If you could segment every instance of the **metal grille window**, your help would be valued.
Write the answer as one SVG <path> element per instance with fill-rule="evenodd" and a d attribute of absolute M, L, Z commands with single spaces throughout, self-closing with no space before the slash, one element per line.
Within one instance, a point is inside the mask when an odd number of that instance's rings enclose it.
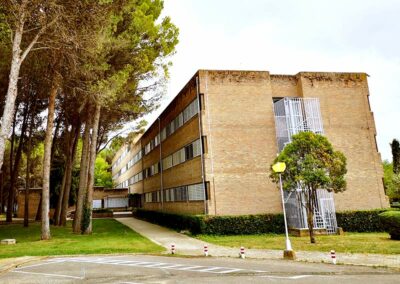
<path fill-rule="evenodd" d="M 189 185 L 188 188 L 188 194 L 189 200 L 194 201 L 200 200 L 204 200 L 204 188 L 203 184 L 197 184 L 193 185 Z"/>

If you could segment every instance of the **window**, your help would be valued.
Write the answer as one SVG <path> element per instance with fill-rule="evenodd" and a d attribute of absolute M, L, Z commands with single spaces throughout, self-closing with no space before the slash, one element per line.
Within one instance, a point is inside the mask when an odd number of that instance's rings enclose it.
<path fill-rule="evenodd" d="M 204 188 L 203 184 L 197 184 L 193 185 L 189 185 L 188 188 L 188 194 L 189 200 L 195 201 L 198 200 L 204 200 Z"/>
<path fill-rule="evenodd" d="M 185 147 L 185 160 L 188 160 L 193 158 L 194 157 L 193 154 L 193 144 L 191 144 Z"/>
<path fill-rule="evenodd" d="M 166 127 L 164 127 L 161 132 L 160 138 L 161 136 L 161 141 L 164 141 L 166 139 L 167 135 L 166 131 Z"/>
<path fill-rule="evenodd" d="M 177 165 L 184 162 L 185 160 L 185 148 L 183 148 L 178 151 L 172 154 L 173 159 L 172 157 L 173 162 L 173 166 Z"/>
<path fill-rule="evenodd" d="M 164 170 L 168 169 L 172 167 L 172 155 L 169 156 L 163 159 L 163 170 Z"/>
<path fill-rule="evenodd" d="M 201 155 L 201 140 L 199 139 L 193 142 L 193 156 L 196 157 Z"/>
<path fill-rule="evenodd" d="M 186 201 L 187 199 L 187 188 L 186 186 L 183 186 L 175 188 L 175 200 L 178 201 Z"/>

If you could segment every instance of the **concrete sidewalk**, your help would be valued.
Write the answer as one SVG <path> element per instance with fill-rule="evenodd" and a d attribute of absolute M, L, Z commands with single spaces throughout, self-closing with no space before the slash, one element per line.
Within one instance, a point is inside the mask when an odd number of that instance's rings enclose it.
<path fill-rule="evenodd" d="M 116 220 L 129 227 L 135 231 L 167 249 L 166 253 L 170 253 L 171 248 L 171 244 L 175 244 L 176 253 L 180 255 L 189 255 L 198 256 L 203 255 L 203 246 L 208 245 L 209 256 L 228 257 L 238 257 L 240 248 L 234 248 L 224 247 L 204 242 L 176 232 L 172 230 L 131 217 L 132 218 L 120 218 Z M 400 255 L 364 254 L 336 253 L 337 263 L 342 264 L 376 266 L 390 267 L 400 269 Z M 330 263 L 331 261 L 329 252 L 296 251 L 297 261 L 318 262 L 323 262 Z M 246 249 L 246 257 L 258 259 L 283 259 L 283 251 L 279 250 Z"/>

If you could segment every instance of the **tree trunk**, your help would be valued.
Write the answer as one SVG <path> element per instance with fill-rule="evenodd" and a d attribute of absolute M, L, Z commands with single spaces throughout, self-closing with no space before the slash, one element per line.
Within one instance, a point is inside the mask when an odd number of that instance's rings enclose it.
<path fill-rule="evenodd" d="M 22 148 L 24 141 L 24 136 L 26 131 L 27 125 L 27 119 L 29 115 L 29 104 L 26 104 L 24 108 L 23 117 L 23 123 L 22 123 L 20 136 L 18 146 L 12 168 L 10 168 L 10 191 L 9 206 L 11 205 L 13 209 L 14 206 L 16 188 L 16 184 L 19 172 L 19 168 L 22 154 Z M 12 214 L 11 214 L 10 218 L 10 223 L 12 219 Z M 13 136 L 15 136 L 14 131 L 13 129 Z M 9 212 L 12 213 L 13 210 Z M 14 128 L 15 130 L 15 126 L 14 124 Z"/>
<path fill-rule="evenodd" d="M 30 179 L 31 159 L 32 138 L 32 134 L 33 122 L 34 118 L 32 114 L 32 120 L 30 124 L 29 131 L 28 143 L 27 145 L 26 156 L 27 162 L 26 167 L 25 188 L 25 194 L 24 215 L 24 227 L 28 227 L 29 225 L 29 204 L 30 184 Z"/>
<path fill-rule="evenodd" d="M 89 154 L 88 156 L 90 140 L 90 121 L 86 121 L 85 128 L 83 140 L 81 160 L 80 167 L 80 176 L 76 207 L 74 218 L 73 227 L 73 233 L 80 233 L 81 231 L 82 220 L 83 208 L 87 190 L 87 184 L 88 164 Z"/>
<path fill-rule="evenodd" d="M 50 206 L 50 176 L 51 156 L 52 136 L 54 121 L 55 106 L 55 102 L 56 96 L 58 91 L 60 78 L 58 74 L 54 75 L 52 87 L 50 92 L 48 110 L 48 115 L 46 133 L 44 148 L 43 172 L 42 193 L 42 214 L 41 237 L 42 240 L 47 240 L 51 238 L 50 233 L 50 224 L 49 220 Z"/>
<path fill-rule="evenodd" d="M 307 196 L 306 204 L 307 208 L 306 207 L 307 213 L 307 220 L 310 238 L 310 242 L 312 243 L 316 243 L 314 232 L 314 221 L 313 216 L 314 218 L 315 200 L 315 190 L 311 189 L 308 189 L 305 195 Z"/>
<path fill-rule="evenodd" d="M 67 176 L 66 173 L 66 169 L 68 161 L 67 161 L 69 159 L 68 156 L 64 167 L 64 172 L 62 181 L 59 194 L 58 196 L 57 203 L 54 213 L 53 220 L 53 224 L 56 226 L 60 225 L 60 220 L 62 201 L 65 189 L 66 180 Z"/>
<path fill-rule="evenodd" d="M 9 192 L 7 202 L 6 222 L 12 222 L 13 211 L 14 195 L 14 188 L 12 184 L 11 184 L 9 188 Z M 14 156 L 14 151 L 15 133 L 15 129 L 16 125 L 15 120 L 15 116 L 14 118 L 11 137 L 10 150 L 10 159 L 9 163 L 10 169 L 10 175 L 12 175 L 13 164 Z M 16 115 L 16 113 L 13 114 Z"/>
<path fill-rule="evenodd" d="M 15 111 L 15 103 L 17 95 L 17 90 L 19 74 L 22 61 L 21 54 L 21 44 L 24 27 L 24 19 L 25 15 L 22 13 L 20 21 L 18 26 L 15 31 L 13 42 L 12 51 L 12 60 L 10 69 L 9 80 L 8 88 L 6 96 L 6 100 L 1 121 L 0 136 L 0 168 L 2 167 L 4 159 L 5 148 L 6 146 L 6 141 L 10 133 L 10 129 L 12 124 L 15 119 L 14 115 Z"/>
<path fill-rule="evenodd" d="M 43 218 L 41 218 L 42 214 L 42 195 L 40 195 L 40 198 L 36 214 L 35 221 L 39 221 Z"/>
<path fill-rule="evenodd" d="M 4 187 L 4 175 L 3 170 L 0 170 L 0 213 L 1 215 L 4 211 L 4 198 L 3 194 L 4 195 L 3 191 Z"/>
<path fill-rule="evenodd" d="M 90 149 L 90 154 L 88 174 L 87 191 L 85 206 L 85 212 L 84 217 L 88 218 L 87 222 L 83 222 L 87 226 L 82 229 L 83 234 L 92 234 L 92 206 L 93 196 L 94 178 L 95 162 L 97 154 L 96 149 L 97 151 L 97 140 L 99 124 L 101 109 L 100 102 L 96 102 L 95 110 L 92 127 L 92 133 Z"/>
<path fill-rule="evenodd" d="M 310 237 L 310 241 L 311 243 L 315 243 L 316 241 L 315 239 L 313 227 L 314 227 L 313 221 L 313 217 L 314 217 L 313 211 L 308 208 L 307 209 L 307 220 L 309 232 Z"/>
<path fill-rule="evenodd" d="M 75 154 L 80 132 L 80 124 L 77 124 L 79 125 L 75 128 L 74 139 L 72 145 L 72 149 L 70 153 L 70 155 L 71 159 L 70 159 L 68 164 L 67 165 L 65 174 L 67 175 L 66 177 L 66 181 L 62 204 L 60 215 L 60 225 L 65 226 L 66 224 L 66 217 L 69 204 L 69 198 L 71 189 L 72 179 L 72 175 L 73 167 L 75 159 Z"/>
<path fill-rule="evenodd" d="M 54 225 L 59 225 L 62 223 L 60 222 L 61 212 L 62 202 L 65 191 L 66 182 L 67 176 L 67 169 L 69 162 L 71 158 L 71 149 L 73 145 L 74 136 L 75 132 L 74 126 L 73 126 L 68 134 L 68 141 L 67 145 L 66 158 L 64 167 L 64 171 L 62 183 L 59 194 L 57 204 L 55 211 L 53 221 L 54 219 Z M 53 141 L 53 146 L 54 144 L 54 139 Z"/>

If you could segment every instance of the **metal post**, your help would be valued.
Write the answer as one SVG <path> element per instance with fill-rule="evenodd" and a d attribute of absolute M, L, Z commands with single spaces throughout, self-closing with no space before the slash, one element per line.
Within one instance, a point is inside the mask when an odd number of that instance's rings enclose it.
<path fill-rule="evenodd" d="M 286 246 L 286 250 L 288 251 L 292 251 L 292 248 L 288 233 L 287 221 L 286 216 L 285 208 L 284 197 L 282 183 L 281 173 L 279 173 L 280 187 L 282 202 L 283 211 L 284 217 L 285 230 L 286 238 L 286 242 L 285 240 Z"/>
<path fill-rule="evenodd" d="M 204 156 L 203 141 L 202 124 L 202 120 L 200 102 L 199 81 L 199 77 L 196 77 L 196 90 L 197 104 L 198 114 L 199 134 L 200 143 L 201 159 L 201 172 L 203 189 L 204 209 L 204 214 L 207 215 L 208 211 L 206 191 L 207 190 L 205 180 L 205 173 Z"/>

